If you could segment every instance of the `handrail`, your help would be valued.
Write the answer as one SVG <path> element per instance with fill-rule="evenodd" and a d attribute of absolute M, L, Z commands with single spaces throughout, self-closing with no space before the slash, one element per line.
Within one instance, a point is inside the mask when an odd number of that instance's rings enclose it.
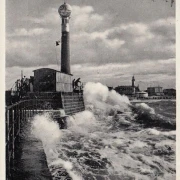
<path fill-rule="evenodd" d="M 22 122 L 26 120 L 28 117 L 32 117 L 34 115 L 43 111 L 51 110 L 49 106 L 45 107 L 43 102 L 49 102 L 53 104 L 54 103 L 59 103 L 54 99 L 25 99 L 27 100 L 23 100 L 19 101 L 12 105 L 6 107 L 5 115 L 6 119 L 6 163 L 7 175 L 7 179 L 11 179 L 11 176 L 13 171 L 12 170 L 14 167 L 13 163 L 15 158 L 16 154 L 15 152 L 17 147 L 17 143 L 20 139 L 20 136 L 22 128 Z M 61 104 L 58 104 L 58 108 L 60 105 Z"/>
<path fill-rule="evenodd" d="M 6 110 L 8 110 L 17 106 L 18 105 L 20 105 L 22 103 L 36 101 L 55 101 L 55 99 L 25 99 L 27 100 L 22 100 L 15 103 L 11 105 L 6 107 Z M 25 106 L 28 107 L 30 106 Z"/>
<path fill-rule="evenodd" d="M 69 93 L 59 92 L 57 93 L 40 93 L 38 97 L 33 96 L 37 94 L 32 94 L 32 96 L 28 97 L 32 99 L 22 99 L 14 104 L 11 105 L 6 107 L 5 116 L 6 114 L 6 158 L 7 176 L 12 173 L 11 172 L 12 167 L 13 169 L 13 163 L 15 158 L 15 152 L 17 144 L 16 142 L 18 142 L 20 138 L 19 138 L 21 133 L 22 127 L 23 122 L 28 118 L 33 116 L 38 113 L 40 113 L 43 111 L 53 111 L 63 108 L 67 116 L 68 115 L 72 115 L 85 109 L 84 104 L 83 97 L 83 93 Z M 10 179 L 12 178 L 8 178 L 6 179 Z"/>

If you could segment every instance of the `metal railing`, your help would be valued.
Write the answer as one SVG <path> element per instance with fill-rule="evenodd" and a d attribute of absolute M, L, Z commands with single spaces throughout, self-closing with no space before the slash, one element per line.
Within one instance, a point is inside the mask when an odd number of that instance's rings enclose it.
<path fill-rule="evenodd" d="M 46 94 L 42 93 L 42 97 L 41 94 L 37 94 L 36 98 L 36 94 L 32 94 L 33 96 L 26 100 L 22 100 L 10 106 L 8 106 L 7 105 L 5 114 L 6 120 L 6 171 L 7 179 L 11 179 L 11 173 L 14 167 L 14 163 L 16 159 L 16 151 L 18 151 L 18 145 L 20 141 L 21 134 L 23 126 L 30 117 L 32 117 L 37 114 L 42 113 L 45 111 L 64 109 L 66 114 L 69 115 L 85 110 L 84 104 L 83 95 L 82 93 L 60 93 Z"/>
<path fill-rule="evenodd" d="M 7 179 L 10 179 L 12 171 L 14 168 L 14 162 L 16 158 L 16 150 L 18 149 L 18 145 L 20 141 L 20 137 L 24 123 L 26 123 L 26 120 L 36 114 L 44 112 L 46 110 L 50 110 L 54 108 L 50 106 L 54 103 L 56 107 L 57 105 L 57 101 L 50 99 L 32 99 L 30 100 L 26 100 L 20 101 L 15 104 L 6 107 L 5 115 L 6 121 L 6 173 Z"/>

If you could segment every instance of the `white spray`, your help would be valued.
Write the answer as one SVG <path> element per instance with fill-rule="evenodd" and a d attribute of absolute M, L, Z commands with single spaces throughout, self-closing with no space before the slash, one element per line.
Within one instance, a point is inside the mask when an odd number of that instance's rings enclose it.
<path fill-rule="evenodd" d="M 100 83 L 98 83 L 88 82 L 85 87 L 84 90 L 84 99 L 87 109 L 93 110 L 93 112 L 96 112 L 98 110 L 103 111 L 106 115 L 110 113 L 113 110 L 118 110 L 122 112 L 129 110 L 129 106 L 128 105 L 130 104 L 129 100 L 127 96 L 122 96 L 114 91 L 115 90 L 109 91 L 107 87 L 108 86 L 105 86 Z"/>
<path fill-rule="evenodd" d="M 54 165 L 58 165 L 59 167 L 63 167 L 67 172 L 73 179 L 74 180 L 82 180 L 80 176 L 76 175 L 73 171 L 73 166 L 71 162 L 62 160 L 63 159 L 59 158 L 59 154 L 57 150 L 56 151 L 56 146 L 59 142 L 61 137 L 62 137 L 63 133 L 60 131 L 59 126 L 56 122 L 52 120 L 48 113 L 44 114 L 35 116 L 32 122 L 32 129 L 31 131 L 34 136 L 42 141 L 44 149 L 47 159 L 48 164 L 50 169 L 52 169 L 50 167 Z"/>
<path fill-rule="evenodd" d="M 79 143 L 83 147 L 90 150 L 98 151 L 101 155 L 110 159 L 114 168 L 120 173 L 126 171 L 124 167 L 133 165 L 131 166 L 139 171 L 138 166 L 146 159 L 151 160 L 150 156 L 146 157 L 144 154 L 139 160 L 136 151 L 141 153 L 142 147 L 150 149 L 151 145 L 148 145 L 152 142 L 147 137 L 156 135 L 157 136 L 162 135 L 162 139 L 165 139 L 165 132 L 152 131 L 152 129 L 140 131 L 136 133 L 125 131 L 109 131 L 107 123 L 110 116 L 116 116 L 116 114 L 120 121 L 125 121 L 128 113 L 132 113 L 130 108 L 131 104 L 128 97 L 119 95 L 113 90 L 109 91 L 107 87 L 99 83 L 95 83 L 89 82 L 84 88 L 84 98 L 86 109 L 86 111 L 77 114 L 67 119 L 68 123 L 68 127 L 67 130 L 60 130 L 59 125 L 52 120 L 48 115 L 39 115 L 35 117 L 32 126 L 32 131 L 36 138 L 40 139 L 43 143 L 49 166 L 63 167 L 74 180 L 79 180 L 83 179 L 74 171 L 72 158 L 71 162 L 61 158 L 60 153 L 62 147 L 66 148 L 66 146 L 61 145 L 61 143 L 66 145 L 73 146 L 73 143 Z M 141 103 L 143 104 L 136 105 L 136 107 L 151 114 L 155 114 L 154 109 L 150 108 L 147 104 Z M 148 179 L 145 174 L 137 172 L 137 174 L 128 170 L 129 175 L 136 176 L 140 178 Z M 101 145 L 98 150 L 94 149 L 94 140 L 101 140 Z M 145 168 L 151 176 L 154 172 L 148 162 Z M 79 149 L 80 153 L 84 151 L 83 149 Z M 156 158 L 157 162 L 162 162 L 157 158 Z M 69 140 L 68 137 L 73 138 L 73 140 Z M 122 160 L 120 165 L 118 160 Z M 83 166 L 78 168 L 82 170 Z M 143 136 L 139 134 L 143 132 Z M 62 138 L 64 142 L 60 142 Z M 171 165 L 167 164 L 167 168 Z M 70 152 L 72 150 L 67 148 Z"/>

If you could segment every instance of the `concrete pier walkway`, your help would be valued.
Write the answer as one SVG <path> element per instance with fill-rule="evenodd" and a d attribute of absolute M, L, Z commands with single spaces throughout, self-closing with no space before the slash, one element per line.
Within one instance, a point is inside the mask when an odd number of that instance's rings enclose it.
<path fill-rule="evenodd" d="M 48 167 L 46 159 L 46 155 L 45 155 L 41 141 L 33 137 L 30 131 L 30 127 L 31 127 L 29 123 L 27 123 L 25 127 L 23 129 L 22 136 L 17 148 L 15 154 L 14 168 L 12 170 L 13 180 L 51 180 L 52 178 L 50 173 Z"/>

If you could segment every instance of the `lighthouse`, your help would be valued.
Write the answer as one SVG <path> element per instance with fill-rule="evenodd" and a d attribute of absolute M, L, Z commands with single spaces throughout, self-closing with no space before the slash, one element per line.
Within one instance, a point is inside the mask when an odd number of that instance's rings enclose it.
<path fill-rule="evenodd" d="M 61 18 L 62 18 L 61 33 L 61 72 L 67 74 L 71 74 L 70 65 L 70 42 L 69 26 L 69 22 L 72 9 L 70 5 L 66 3 L 65 3 L 59 7 L 58 12 Z"/>
<path fill-rule="evenodd" d="M 135 82 L 135 77 L 133 76 L 132 79 L 132 83 L 133 93 L 134 95 L 136 91 Z"/>
<path fill-rule="evenodd" d="M 133 75 L 132 80 L 132 87 L 135 87 L 135 77 Z"/>

